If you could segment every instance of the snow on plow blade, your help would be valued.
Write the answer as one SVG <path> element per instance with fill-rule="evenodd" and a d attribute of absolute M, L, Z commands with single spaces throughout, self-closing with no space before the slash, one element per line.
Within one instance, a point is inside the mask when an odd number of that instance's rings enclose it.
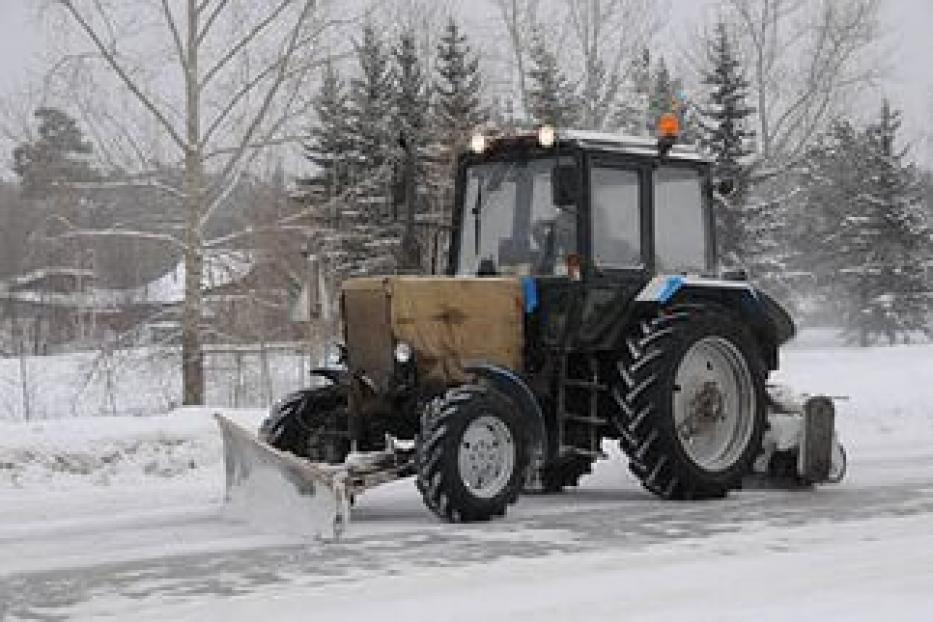
<path fill-rule="evenodd" d="M 226 479 L 225 500 L 234 517 L 270 523 L 278 531 L 284 522 L 300 534 L 329 539 L 338 539 L 349 522 L 349 504 L 344 470 L 312 463 L 277 449 L 260 440 L 253 432 L 222 415 L 214 414 L 222 433 Z"/>

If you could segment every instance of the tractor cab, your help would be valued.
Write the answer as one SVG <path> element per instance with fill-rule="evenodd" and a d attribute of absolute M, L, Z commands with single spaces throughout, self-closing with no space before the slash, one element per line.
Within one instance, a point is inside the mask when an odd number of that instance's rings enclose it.
<path fill-rule="evenodd" d="M 537 134 L 487 139 L 478 135 L 471 142 L 471 149 L 460 160 L 449 265 L 451 275 L 468 276 L 508 275 L 596 280 L 609 275 L 710 274 L 715 270 L 716 258 L 713 221 L 710 163 L 694 150 L 649 139 L 583 131 L 556 131 L 544 125 Z"/>

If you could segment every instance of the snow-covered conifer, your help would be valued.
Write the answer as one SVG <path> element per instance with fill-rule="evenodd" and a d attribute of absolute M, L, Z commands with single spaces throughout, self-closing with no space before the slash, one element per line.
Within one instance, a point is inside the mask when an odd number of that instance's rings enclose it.
<path fill-rule="evenodd" d="M 749 259 L 749 214 L 747 209 L 749 156 L 754 152 L 750 143 L 755 133 L 748 129 L 748 120 L 755 110 L 747 104 L 749 84 L 742 74 L 741 65 L 736 55 L 725 23 L 719 22 L 708 47 L 707 58 L 709 64 L 702 82 L 709 90 L 708 100 L 702 108 L 700 120 L 700 144 L 715 160 L 714 174 L 717 179 L 728 179 L 734 183 L 734 191 L 730 196 L 719 198 L 717 206 L 717 239 L 721 258 L 726 265 L 741 265 Z"/>
<path fill-rule="evenodd" d="M 878 121 L 866 128 L 864 141 L 866 149 L 862 162 L 862 178 L 850 212 L 840 222 L 850 264 L 842 268 L 851 296 L 846 315 L 847 329 L 863 346 L 882 336 L 891 343 L 917 333 L 932 334 L 928 314 L 932 297 L 925 275 L 925 265 L 930 253 L 930 229 L 924 210 L 920 177 L 915 167 L 904 162 L 904 152 L 896 149 L 895 144 L 900 123 L 900 113 L 891 110 L 889 103 L 885 101 Z"/>
<path fill-rule="evenodd" d="M 328 199 L 341 194 L 347 186 L 349 174 L 348 167 L 351 161 L 352 145 L 350 128 L 351 108 L 344 84 L 332 62 L 327 62 L 324 67 L 321 84 L 314 103 L 316 118 L 310 129 L 310 140 L 305 146 L 306 157 L 321 169 L 311 181 L 322 186 Z"/>
<path fill-rule="evenodd" d="M 573 127 L 579 119 L 579 108 L 574 88 L 561 70 L 557 57 L 549 46 L 546 38 L 539 28 L 534 34 L 529 52 L 530 66 L 528 73 L 528 107 L 534 122 L 541 124 L 549 124 L 561 127 Z"/>
<path fill-rule="evenodd" d="M 364 27 L 362 40 L 356 45 L 356 54 L 360 72 L 358 77 L 351 81 L 350 92 L 351 112 L 349 124 L 353 163 L 353 179 L 359 184 L 370 187 L 369 195 L 386 201 L 390 175 L 389 167 L 391 152 L 398 140 L 392 129 L 394 101 L 394 79 L 389 52 L 379 38 L 372 23 Z"/>

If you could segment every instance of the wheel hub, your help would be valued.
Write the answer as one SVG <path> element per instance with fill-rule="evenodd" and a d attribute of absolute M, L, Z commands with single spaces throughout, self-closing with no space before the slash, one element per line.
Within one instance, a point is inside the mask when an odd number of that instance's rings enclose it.
<path fill-rule="evenodd" d="M 744 357 L 730 341 L 718 336 L 709 336 L 698 341 L 690 347 L 681 360 L 675 377 L 674 410 L 676 430 L 684 450 L 692 460 L 702 468 L 713 471 L 729 469 L 744 452 L 754 430 L 755 400 L 752 377 Z"/>
<path fill-rule="evenodd" d="M 689 401 L 689 412 L 688 417 L 684 423 L 688 429 L 691 436 L 706 430 L 724 418 L 724 398 L 723 393 L 716 381 L 705 381 L 695 390 Z"/>
<path fill-rule="evenodd" d="M 515 462 L 515 448 L 511 432 L 502 420 L 494 416 L 486 415 L 477 418 L 468 425 L 461 438 L 459 449 L 458 464 L 461 478 L 464 484 L 474 495 L 484 498 L 490 498 L 500 493 L 511 478 Z"/>

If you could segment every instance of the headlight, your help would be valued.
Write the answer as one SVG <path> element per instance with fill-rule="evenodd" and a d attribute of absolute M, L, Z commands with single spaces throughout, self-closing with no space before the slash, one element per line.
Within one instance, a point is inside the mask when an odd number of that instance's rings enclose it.
<path fill-rule="evenodd" d="M 471 137 L 470 146 L 471 151 L 476 154 L 481 154 L 485 151 L 486 147 L 486 139 L 484 135 L 480 133 L 476 133 Z"/>
<path fill-rule="evenodd" d="M 554 145 L 556 138 L 555 128 L 550 125 L 542 125 L 538 131 L 538 142 L 541 147 L 548 148 L 552 147 Z"/>
<path fill-rule="evenodd" d="M 332 367 L 337 367 L 342 365 L 346 359 L 344 347 L 340 344 L 333 343 L 328 345 L 325 349 L 323 360 L 325 366 Z"/>
<path fill-rule="evenodd" d="M 395 361 L 402 365 L 409 363 L 413 357 L 413 350 L 410 344 L 404 342 L 400 342 L 396 344 L 393 355 L 394 354 Z"/>

